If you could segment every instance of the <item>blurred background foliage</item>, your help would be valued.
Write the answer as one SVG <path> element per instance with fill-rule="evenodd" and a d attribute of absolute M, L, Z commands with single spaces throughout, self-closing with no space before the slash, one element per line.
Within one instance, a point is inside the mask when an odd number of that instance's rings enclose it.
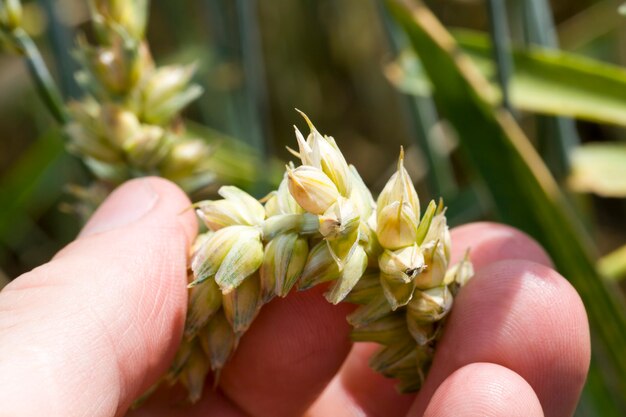
<path fill-rule="evenodd" d="M 303 125 L 294 108 L 306 111 L 320 131 L 333 135 L 349 161 L 355 165 L 374 193 L 379 192 L 395 166 L 400 144 L 406 148 L 406 164 L 423 200 L 444 196 L 452 225 L 485 219 L 504 221 L 527 231 L 547 247 L 560 270 L 576 286 L 588 308 L 594 341 L 594 362 L 578 415 L 626 415 L 626 311 L 623 300 L 626 271 L 626 75 L 626 18 L 618 13 L 619 0 L 442 0 L 426 2 L 470 59 L 458 59 L 454 45 L 445 48 L 447 34 L 426 18 L 412 20 L 403 8 L 386 7 L 384 2 L 356 0 L 190 0 L 151 2 L 148 38 L 156 63 L 197 63 L 195 79 L 205 92 L 185 113 L 188 129 L 214 146 L 212 169 L 218 174 L 216 184 L 191 197 L 209 197 L 220 183 L 234 183 L 262 198 L 274 185 L 284 162 L 291 158 L 284 146 L 294 146 L 293 123 Z M 77 217 L 62 210 L 70 201 L 67 184 L 88 184 L 91 178 L 82 164 L 64 150 L 64 136 L 38 96 L 23 59 L 9 52 L 0 55 L 0 281 L 5 281 L 44 262 L 74 237 L 81 226 Z M 83 95 L 73 77 L 78 66 L 72 56 L 78 32 L 90 32 L 86 0 L 33 0 L 24 2 L 24 26 L 35 41 L 67 101 Z"/>

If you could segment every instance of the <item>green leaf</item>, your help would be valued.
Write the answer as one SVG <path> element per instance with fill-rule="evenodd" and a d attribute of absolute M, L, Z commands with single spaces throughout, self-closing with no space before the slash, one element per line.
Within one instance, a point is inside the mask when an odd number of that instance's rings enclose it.
<path fill-rule="evenodd" d="M 21 29 L 17 29 L 12 34 L 12 39 L 24 56 L 28 69 L 35 84 L 37 91 L 50 112 L 57 122 L 62 125 L 67 123 L 68 117 L 62 96 L 41 55 L 36 45 L 27 33 Z"/>
<path fill-rule="evenodd" d="M 64 150 L 64 145 L 59 130 L 55 129 L 43 135 L 36 141 L 3 177 L 0 184 L 0 240 L 11 239 L 9 232 L 17 225 L 23 223 L 19 220 L 30 214 L 26 211 L 40 212 L 48 208 L 59 196 L 62 192 L 62 184 L 69 182 L 65 172 L 60 170 L 63 160 L 67 155 Z"/>
<path fill-rule="evenodd" d="M 569 180 L 569 184 L 573 191 L 594 193 L 606 197 L 626 197 L 626 144 L 620 143 L 590 143 L 576 148 L 571 155 L 572 170 Z"/>
<path fill-rule="evenodd" d="M 587 390 L 594 390 L 594 405 L 602 415 L 622 415 L 626 409 L 623 394 L 626 390 L 626 308 L 618 290 L 608 285 L 599 278 L 585 243 L 586 237 L 563 195 L 541 159 L 510 114 L 493 106 L 485 92 L 489 88 L 487 82 L 469 59 L 458 51 L 458 46 L 450 35 L 424 5 L 405 6 L 396 1 L 389 0 L 388 3 L 398 22 L 407 33 L 417 54 L 422 57 L 422 64 L 434 87 L 434 95 L 439 106 L 458 132 L 460 141 L 492 194 L 494 206 L 502 220 L 529 233 L 547 249 L 559 270 L 576 288 L 585 304 L 591 325 L 593 349 L 593 366 L 601 366 L 601 373 L 594 367 L 594 383 Z"/>
<path fill-rule="evenodd" d="M 626 244 L 599 259 L 597 265 L 599 273 L 607 279 L 618 280 L 622 280 L 626 278 Z"/>
<path fill-rule="evenodd" d="M 184 120 L 190 135 L 201 138 L 214 148 L 209 160 L 210 171 L 216 175 L 219 182 L 234 185 L 247 190 L 259 188 L 259 184 L 277 186 L 282 178 L 284 167 L 284 162 L 273 159 L 262 161 L 261 155 L 249 145 L 234 138 L 189 120 Z M 258 195 L 269 192 L 264 189 Z"/>
<path fill-rule="evenodd" d="M 535 118 L 537 147 L 556 179 L 560 182 L 570 169 L 570 158 L 571 150 L 581 142 L 576 126 L 575 120 L 566 117 L 540 116 Z M 557 50 L 559 42 L 556 32 L 555 24 L 549 0 L 525 0 L 520 2 L 523 29 L 525 34 L 525 45 L 535 45 Z"/>
<path fill-rule="evenodd" d="M 562 51 L 532 46 L 527 49 L 513 49 L 514 72 L 510 82 L 510 94 L 513 107 L 526 111 L 559 116 L 568 116 L 598 122 L 626 126 L 626 70 L 616 66 Z M 386 71 L 388 76 L 402 91 L 418 95 L 425 95 L 428 91 L 428 84 L 420 64 L 415 62 L 415 56 L 406 53 Z M 454 32 L 459 44 L 485 78 L 493 79 L 495 71 L 491 58 L 491 47 L 487 34 L 463 30 L 458 30 Z M 486 87 L 485 98 L 492 104 L 500 101 L 500 92 L 495 82 Z"/>

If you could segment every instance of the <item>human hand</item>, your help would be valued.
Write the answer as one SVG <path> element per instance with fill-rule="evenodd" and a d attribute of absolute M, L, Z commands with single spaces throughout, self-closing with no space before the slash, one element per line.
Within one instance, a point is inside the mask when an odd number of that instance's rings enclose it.
<path fill-rule="evenodd" d="M 337 416 L 424 416 L 433 417 L 456 416 L 505 416 L 509 417 L 568 416 L 573 414 L 586 378 L 590 359 L 590 338 L 586 314 L 579 296 L 567 281 L 552 269 L 552 263 L 542 248 L 527 236 L 515 229 L 494 223 L 473 223 L 452 230 L 452 263 L 459 261 L 467 248 L 472 248 L 470 253 L 476 274 L 455 298 L 454 305 L 425 384 L 416 396 L 399 396 L 392 390 L 392 382 L 366 368 L 368 359 L 376 345 L 355 345 L 340 371 L 309 411 L 306 417 Z"/>
<path fill-rule="evenodd" d="M 572 413 L 585 380 L 590 355 L 588 325 L 582 302 L 569 284 L 550 268 L 550 261 L 539 246 L 523 234 L 507 227 L 491 224 L 472 224 L 453 231 L 454 259 L 458 259 L 469 245 L 477 274 L 458 296 L 428 379 L 417 397 L 395 393 L 392 382 L 368 369 L 367 358 L 374 346 L 367 344 L 350 345 L 345 317 L 354 308 L 347 304 L 332 306 L 321 297 L 322 288 L 294 294 L 266 305 L 240 343 L 237 352 L 222 373 L 218 391 L 208 387 L 202 401 L 185 409 L 175 404 L 175 394 L 160 392 L 134 416 L 300 416 L 414 416 L 474 415 L 539 416 L 564 416 Z M 67 246 L 48 263 L 14 280 L 0 294 L 0 416 L 122 416 L 132 402 L 167 369 L 181 336 L 186 306 L 186 263 L 189 244 L 195 236 L 197 225 L 192 211 L 180 213 L 191 204 L 181 191 L 166 181 L 154 178 L 130 181 L 114 192 L 88 223 L 76 241 Z"/>

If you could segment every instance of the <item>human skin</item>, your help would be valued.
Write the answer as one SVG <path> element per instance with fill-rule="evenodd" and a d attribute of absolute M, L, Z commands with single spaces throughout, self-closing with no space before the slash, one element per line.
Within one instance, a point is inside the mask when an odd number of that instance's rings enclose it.
<path fill-rule="evenodd" d="M 295 293 L 266 305 L 242 340 L 235 355 L 223 371 L 217 391 L 208 382 L 204 397 L 194 406 L 181 407 L 178 391 L 159 391 L 144 407 L 128 415 L 161 417 L 230 416 L 480 416 L 567 416 L 573 413 L 587 374 L 590 354 L 589 332 L 586 314 L 580 298 L 568 282 L 552 269 L 551 262 L 541 247 L 526 235 L 510 227 L 489 223 L 475 223 L 452 230 L 453 260 L 458 260 L 469 246 L 477 274 L 459 294 L 423 389 L 416 395 L 398 395 L 392 382 L 367 368 L 367 359 L 375 347 L 370 344 L 351 344 L 345 316 L 355 307 L 347 304 L 332 307 L 321 295 L 323 287 Z M 17 278 L 0 292 L 0 415 L 5 416 L 78 416 L 105 417 L 126 415 L 129 405 L 167 369 L 181 337 L 187 303 L 186 268 L 188 250 L 198 227 L 187 197 L 174 185 L 160 178 L 132 180 L 118 188 L 96 212 L 78 237 L 49 262 Z"/>

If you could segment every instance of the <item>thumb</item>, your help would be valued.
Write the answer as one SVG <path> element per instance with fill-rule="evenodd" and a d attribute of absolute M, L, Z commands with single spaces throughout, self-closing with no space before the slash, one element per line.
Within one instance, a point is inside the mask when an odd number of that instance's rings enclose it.
<path fill-rule="evenodd" d="M 183 326 L 186 306 L 186 263 L 189 244 L 196 232 L 196 222 L 192 212 L 180 213 L 191 204 L 186 196 L 173 184 L 161 179 L 150 178 L 130 181 L 116 189 L 97 211 L 76 240 L 67 246 L 48 263 L 17 278 L 0 292 L 0 404 L 4 415 L 17 416 L 47 415 L 52 416 L 107 416 L 122 415 L 133 399 L 157 379 L 175 353 Z"/>

